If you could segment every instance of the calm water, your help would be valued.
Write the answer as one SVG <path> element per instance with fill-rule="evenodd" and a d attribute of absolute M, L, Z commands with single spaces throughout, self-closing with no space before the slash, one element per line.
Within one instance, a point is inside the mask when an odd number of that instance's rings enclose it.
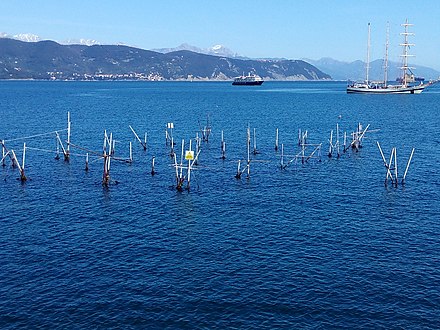
<path fill-rule="evenodd" d="M 89 172 L 84 171 L 84 150 L 73 149 L 70 163 L 54 159 L 56 145 L 54 134 L 26 139 L 26 173 L 29 179 L 24 185 L 18 179 L 18 171 L 9 165 L 0 168 L 0 328 L 83 329 L 133 328 L 162 329 L 263 329 L 283 328 L 288 329 L 436 329 L 440 323 L 440 150 L 440 86 L 433 86 L 420 95 L 346 95 L 344 83 L 328 82 L 267 83 L 257 88 L 232 87 L 229 83 L 55 82 L 0 82 L 0 139 L 21 158 L 24 141 L 14 139 L 59 130 L 64 140 L 68 110 L 72 119 L 72 143 L 99 152 L 102 148 L 104 130 L 111 132 L 116 140 L 116 156 L 128 157 L 128 142 L 133 141 L 133 164 L 112 161 L 111 176 L 115 182 L 105 189 L 101 184 L 103 161 L 91 156 Z M 190 191 L 178 192 L 174 187 L 174 171 L 165 142 L 166 122 L 174 122 L 178 153 L 181 141 L 193 139 L 209 115 L 213 130 L 209 142 L 203 143 L 198 168 L 193 173 Z M 308 130 L 310 143 L 323 143 L 322 160 L 301 165 L 293 163 L 285 170 L 279 170 L 279 154 L 274 151 L 276 127 L 287 154 L 296 155 L 298 129 Z M 353 132 L 358 122 L 371 127 L 359 153 L 348 151 L 339 159 L 326 157 L 330 132 L 338 123 L 341 131 Z M 384 186 L 385 170 L 375 141 L 380 141 L 387 158 L 395 145 L 401 177 L 412 148 L 416 148 L 405 186 Z M 238 159 L 246 159 L 246 127 L 256 128 L 258 155 L 252 157 L 250 178 L 234 179 Z M 127 126 L 132 125 L 141 136 L 148 132 L 148 148 L 145 153 Z M 221 160 L 220 142 L 222 129 L 227 143 L 226 160 Z M 156 157 L 156 176 L 150 175 L 152 155 Z"/>

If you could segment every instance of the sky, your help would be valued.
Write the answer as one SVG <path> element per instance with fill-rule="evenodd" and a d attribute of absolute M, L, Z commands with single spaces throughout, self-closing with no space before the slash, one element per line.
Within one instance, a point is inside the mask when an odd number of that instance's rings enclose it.
<path fill-rule="evenodd" d="M 410 63 L 430 67 L 440 71 L 440 6 L 436 1 L 400 0 L 239 0 L 40 0 L 0 0 L 0 31 L 9 35 L 25 33 L 37 34 L 40 38 L 64 42 L 70 39 L 93 39 L 102 44 L 124 44 L 145 49 L 172 48 L 184 43 L 203 48 L 220 44 L 243 56 L 258 58 L 318 59 L 328 57 L 342 61 L 366 60 L 368 27 L 371 22 L 371 36 L 370 59 L 384 59 L 387 23 L 390 27 L 389 48 L 389 60 L 398 62 L 402 47 L 401 25 L 407 18 L 413 25 L 410 30 L 416 34 L 410 40 L 415 44 L 409 52 L 416 56 L 410 59 Z"/>

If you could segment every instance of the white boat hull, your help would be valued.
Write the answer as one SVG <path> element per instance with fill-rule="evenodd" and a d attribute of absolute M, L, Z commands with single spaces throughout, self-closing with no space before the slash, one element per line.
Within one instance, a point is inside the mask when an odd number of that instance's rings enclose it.
<path fill-rule="evenodd" d="M 423 90 L 430 84 L 421 84 L 423 85 L 411 86 L 394 86 L 379 88 L 364 87 L 348 86 L 347 89 L 347 93 L 368 94 L 419 94 L 423 92 Z"/>

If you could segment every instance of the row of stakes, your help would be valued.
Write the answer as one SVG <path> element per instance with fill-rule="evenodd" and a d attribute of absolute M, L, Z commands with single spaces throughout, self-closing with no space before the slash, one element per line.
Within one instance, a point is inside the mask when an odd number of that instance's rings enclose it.
<path fill-rule="evenodd" d="M 10 140 L 0 140 L 2 148 L 2 165 L 6 167 L 5 160 L 9 157 L 13 166 L 18 168 L 20 175 L 19 179 L 23 182 L 28 181 L 25 172 L 25 162 L 26 150 L 53 151 L 27 147 L 25 142 L 23 146 L 22 163 L 18 159 L 16 153 L 13 149 L 9 150 L 6 146 L 6 142 L 33 138 L 50 135 L 55 135 L 56 141 L 56 159 L 60 159 L 59 155 L 61 151 L 65 161 L 70 161 L 71 147 L 87 152 L 78 156 L 85 156 L 85 170 L 89 170 L 89 155 L 97 156 L 96 161 L 103 159 L 103 166 L 102 185 L 107 187 L 111 184 L 110 173 L 111 160 L 129 163 L 133 162 L 132 151 L 132 142 L 129 143 L 129 158 L 115 157 L 115 140 L 112 134 L 104 130 L 104 136 L 102 153 L 71 143 L 71 123 L 70 112 L 68 112 L 66 129 Z M 189 148 L 185 151 L 185 141 L 182 139 L 180 159 L 179 163 L 175 149 L 175 144 L 173 135 L 174 123 L 168 123 L 165 132 L 166 145 L 170 147 L 170 156 L 173 160 L 173 166 L 175 170 L 176 189 L 180 191 L 185 189 L 190 190 L 191 172 L 198 163 L 202 141 L 208 142 L 212 129 L 208 119 L 207 124 L 200 128 L 201 137 L 197 131 L 195 141 L 195 150 L 192 150 L 192 140 L 189 141 Z M 318 144 L 309 143 L 308 132 L 300 129 L 298 133 L 298 145 L 300 149 L 297 154 L 289 156 L 284 153 L 284 144 L 281 144 L 280 167 L 284 171 L 291 163 L 306 163 L 313 159 L 321 160 L 322 143 Z M 328 157 L 339 157 L 351 148 L 357 152 L 362 146 L 362 142 L 368 130 L 370 125 L 364 128 L 359 123 L 355 132 L 351 133 L 351 139 L 349 143 L 347 133 L 343 133 L 343 144 L 340 143 L 339 125 L 337 124 L 334 138 L 333 129 L 330 134 L 329 142 Z M 247 154 L 245 167 L 241 165 L 243 160 L 239 159 L 235 178 L 240 179 L 244 173 L 250 179 L 251 153 L 255 155 L 259 153 L 256 140 L 256 129 L 253 130 L 253 148 L 251 152 L 251 130 L 248 125 L 246 137 Z M 397 154 L 396 148 L 392 149 L 388 162 L 378 141 L 377 143 L 386 171 L 385 186 L 390 179 L 392 185 L 397 186 L 399 181 L 398 177 Z M 147 133 L 142 141 L 133 127 L 129 125 L 131 131 L 144 150 L 147 151 Z M 221 133 L 221 159 L 226 159 L 226 144 L 222 130 Z M 415 149 L 413 148 L 405 169 L 404 174 L 400 182 L 404 184 Z M 279 151 L 279 132 L 276 128 L 275 151 Z M 151 166 L 151 174 L 155 176 L 155 158 L 153 155 Z M 60 136 L 62 131 L 67 131 L 67 139 L 64 144 Z"/>

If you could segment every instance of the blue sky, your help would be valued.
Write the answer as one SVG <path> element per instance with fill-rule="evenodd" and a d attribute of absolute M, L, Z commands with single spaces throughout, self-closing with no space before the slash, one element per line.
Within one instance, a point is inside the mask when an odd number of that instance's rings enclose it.
<path fill-rule="evenodd" d="M 10 34 L 31 33 L 41 37 L 62 42 L 69 39 L 94 39 L 103 44 L 122 43 L 145 49 L 175 47 L 185 42 L 198 47 L 206 48 L 216 44 L 221 44 L 242 55 L 252 57 L 280 57 L 295 59 L 329 57 L 343 61 L 366 60 L 367 24 L 371 22 L 371 59 L 383 58 L 385 50 L 386 24 L 390 23 L 390 61 L 398 61 L 401 48 L 397 45 L 402 41 L 400 24 L 407 18 L 414 24 L 412 31 L 416 34 L 411 40 L 416 44 L 410 51 L 417 56 L 411 62 L 440 70 L 440 6 L 436 1 L 400 0 L 371 0 L 367 1 L 347 0 L 160 0 L 153 1 L 143 0 L 107 1 L 91 0 L 0 0 L 0 31 Z"/>

